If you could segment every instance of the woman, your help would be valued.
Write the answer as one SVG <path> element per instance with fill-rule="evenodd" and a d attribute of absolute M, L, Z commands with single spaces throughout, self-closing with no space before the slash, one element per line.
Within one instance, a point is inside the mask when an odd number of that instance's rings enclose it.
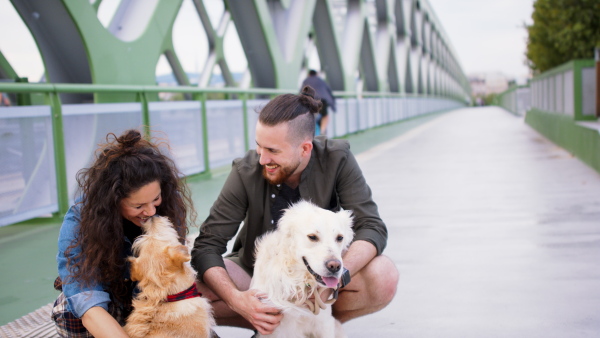
<path fill-rule="evenodd" d="M 196 216 L 188 189 L 182 180 L 174 162 L 160 151 L 158 146 L 144 139 L 138 130 L 128 130 L 118 137 L 112 133 L 107 136 L 107 143 L 98 149 L 94 165 L 78 172 L 77 179 L 80 190 L 80 197 L 75 205 L 66 213 L 59 235 L 57 260 L 60 280 L 56 287 L 63 290 L 55 303 L 52 316 L 61 337 L 127 337 L 121 326 L 130 311 L 134 283 L 129 280 L 129 267 L 126 259 L 131 253 L 131 246 L 136 237 L 142 233 L 141 225 L 150 217 L 156 214 L 170 218 L 183 244 L 187 232 L 186 221 L 188 216 L 193 225 Z"/>

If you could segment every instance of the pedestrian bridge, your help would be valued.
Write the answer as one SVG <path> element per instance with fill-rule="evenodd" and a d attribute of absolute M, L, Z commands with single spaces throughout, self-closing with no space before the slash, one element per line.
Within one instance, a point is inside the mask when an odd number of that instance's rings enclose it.
<path fill-rule="evenodd" d="M 58 293 L 51 288 L 56 275 L 56 243 L 62 217 L 73 200 L 76 186 L 75 173 L 88 164 L 96 146 L 109 133 L 140 127 L 147 136 L 168 139 L 177 164 L 187 176 L 200 222 L 205 218 L 222 185 L 232 159 L 253 148 L 256 111 L 275 95 L 296 92 L 308 68 L 317 68 L 332 88 L 338 101 L 327 136 L 349 139 L 389 231 L 389 244 L 384 253 L 393 259 L 401 274 L 397 295 L 387 309 L 344 324 L 349 337 L 553 337 L 595 336 L 600 330 L 600 230 L 597 225 L 600 214 L 600 129 L 592 108 L 592 60 L 575 61 L 532 79 L 532 90 L 520 88 L 500 97 L 499 104 L 505 107 L 468 108 L 471 89 L 450 41 L 428 0 L 363 1 L 359 0 L 290 0 L 216 1 L 184 0 L 58 1 L 10 0 L 10 8 L 33 39 L 43 65 L 42 83 L 24 77 L 10 62 L 9 51 L 0 50 L 0 93 L 11 105 L 0 109 L 0 337 L 53 337 L 48 311 Z M 231 328 L 216 328 L 221 337 L 250 337 L 251 331 Z M 164 65 L 175 80 L 164 84 L 156 79 Z M 241 59 L 248 65 L 239 79 L 230 68 Z M 233 30 L 243 53 L 226 49 Z M 200 67 L 187 56 L 208 52 Z M 118 3 L 107 21 L 101 16 L 111 4 Z M 210 7 L 218 3 L 222 7 L 215 18 Z M 214 77 L 220 78 L 224 87 L 215 86 Z M 189 236 L 193 238 L 199 229 L 191 227 Z M 197 39 L 205 35 L 205 49 Z"/>
<path fill-rule="evenodd" d="M 592 336 L 600 331 L 600 229 L 597 224 L 600 213 L 600 174 L 567 152 L 556 146 L 524 123 L 523 118 L 496 107 L 462 108 L 429 114 L 354 134 L 348 137 L 389 231 L 389 243 L 384 253 L 394 260 L 401 274 L 397 295 L 389 306 L 380 312 L 344 324 L 349 337 L 561 337 Z M 54 259 L 59 222 L 41 222 L 0 228 L 0 283 L 0 322 L 5 325 L 0 330 L 0 338 L 13 328 L 26 329 L 27 325 L 21 317 L 51 302 L 58 294 L 51 288 L 56 272 Z M 201 220 L 205 217 L 227 175 L 225 170 L 208 178 L 196 178 L 189 182 Z M 253 334 L 248 330 L 218 327 L 217 332 L 223 337 L 248 337 Z M 38 315 L 25 318 L 47 318 L 47 306 Z M 32 324 L 35 320 L 29 319 L 29 325 L 48 328 L 48 323 Z"/>

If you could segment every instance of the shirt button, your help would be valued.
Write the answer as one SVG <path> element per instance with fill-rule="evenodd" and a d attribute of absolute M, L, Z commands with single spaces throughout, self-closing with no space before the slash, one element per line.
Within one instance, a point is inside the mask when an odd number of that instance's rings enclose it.
<path fill-rule="evenodd" d="M 273 195 L 272 193 L 271 198 L 275 198 L 276 197 L 274 193 Z"/>
<path fill-rule="evenodd" d="M 274 222 L 275 221 L 271 220 L 271 224 L 274 224 Z"/>

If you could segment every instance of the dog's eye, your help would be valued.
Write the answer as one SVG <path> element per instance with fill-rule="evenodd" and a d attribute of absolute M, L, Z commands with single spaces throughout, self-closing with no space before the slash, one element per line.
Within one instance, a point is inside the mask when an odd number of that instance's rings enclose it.
<path fill-rule="evenodd" d="M 312 241 L 317 241 L 318 239 L 319 238 L 315 235 L 308 235 L 307 237 Z"/>
<path fill-rule="evenodd" d="M 344 237 L 340 235 L 338 235 L 336 239 L 338 243 L 339 242 L 342 242 Z"/>

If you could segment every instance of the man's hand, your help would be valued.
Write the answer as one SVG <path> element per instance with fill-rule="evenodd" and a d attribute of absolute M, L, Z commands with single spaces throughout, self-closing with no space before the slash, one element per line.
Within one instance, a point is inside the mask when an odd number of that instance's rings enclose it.
<path fill-rule="evenodd" d="M 263 293 L 257 290 L 247 290 L 249 291 L 240 292 L 234 303 L 228 305 L 235 311 L 243 317 L 255 327 L 261 334 L 265 335 L 272 334 L 274 330 L 278 327 L 283 316 L 280 309 L 274 306 L 267 304 L 263 301 L 267 296 Z"/>
<path fill-rule="evenodd" d="M 227 270 L 221 267 L 216 266 L 207 270 L 204 274 L 204 281 L 210 290 L 233 311 L 242 317 L 263 335 L 271 334 L 278 326 L 283 316 L 280 309 L 272 305 L 266 304 L 263 300 L 267 299 L 267 295 L 257 290 L 240 291 L 228 274 Z M 246 284 L 245 288 L 249 287 Z M 235 263 L 230 264 L 235 265 Z"/>

